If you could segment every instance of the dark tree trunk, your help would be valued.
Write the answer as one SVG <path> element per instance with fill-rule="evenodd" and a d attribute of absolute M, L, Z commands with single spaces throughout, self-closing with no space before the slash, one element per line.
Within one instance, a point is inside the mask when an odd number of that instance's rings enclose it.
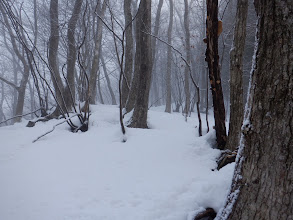
<path fill-rule="evenodd" d="M 140 13 L 141 17 L 140 21 L 141 23 L 138 28 L 138 32 L 140 32 L 138 40 L 136 43 L 136 51 L 138 51 L 140 55 L 139 64 L 138 62 L 139 67 L 138 76 L 138 90 L 135 102 L 134 110 L 130 127 L 141 128 L 147 128 L 147 117 L 149 96 L 149 92 L 150 88 L 152 60 L 151 59 L 152 52 L 151 47 L 151 37 L 148 33 L 150 32 L 151 24 L 151 0 L 141 0 L 139 8 Z"/>
<path fill-rule="evenodd" d="M 229 202 L 219 218 L 220 219 L 227 219 L 223 216 L 229 216 L 228 219 L 255 220 L 286 220 L 293 219 L 293 107 L 293 16 L 293 5 L 291 0 L 274 0 L 270 1 L 262 0 L 254 1 L 259 19 L 258 24 L 258 45 L 255 54 L 255 63 L 253 68 L 247 109 L 245 116 L 237 162 L 229 201 L 236 201 L 231 204 Z M 231 205 L 234 205 L 230 214 Z"/>
<path fill-rule="evenodd" d="M 206 56 L 206 60 L 208 64 L 209 72 L 209 76 L 211 85 L 213 102 L 214 113 L 215 123 L 216 137 L 218 149 L 224 149 L 226 143 L 227 135 L 226 137 L 225 114 L 225 109 L 221 81 L 219 64 L 218 47 L 218 0 L 207 0 L 207 21 L 206 25 L 207 33 L 207 43 Z"/>
<path fill-rule="evenodd" d="M 124 76 L 122 82 L 122 99 L 123 109 L 126 105 L 127 99 L 129 94 L 130 88 L 133 69 L 133 52 L 134 48 L 133 44 L 132 21 L 131 4 L 131 0 L 124 0 L 124 7 L 125 23 L 125 27 L 127 28 L 125 32 L 125 42 L 126 40 L 125 49 L 125 61 Z"/>
<path fill-rule="evenodd" d="M 72 14 L 68 24 L 67 36 L 68 42 L 67 64 L 67 81 L 68 83 L 65 88 L 65 92 L 64 95 L 67 108 L 70 109 L 75 103 L 75 86 L 74 73 L 75 69 L 76 55 L 77 51 L 75 43 L 75 31 L 78 18 L 80 13 L 83 0 L 76 0 Z"/>
<path fill-rule="evenodd" d="M 170 113 L 171 113 L 171 80 L 172 66 L 171 62 L 172 58 L 172 54 L 171 52 L 172 48 L 171 47 L 167 45 L 167 61 L 166 84 L 166 105 L 165 112 Z M 172 36 L 173 22 L 173 0 L 169 0 L 170 6 L 170 14 L 168 32 L 168 44 L 171 45 Z"/>
<path fill-rule="evenodd" d="M 243 120 L 243 114 L 244 110 L 243 105 L 243 58 L 246 34 L 246 24 L 248 8 L 248 0 L 238 0 L 237 7 L 235 28 L 234 31 L 234 38 L 232 48 L 230 52 L 230 113 L 229 132 L 227 144 L 226 148 L 231 150 L 235 150 L 238 146 L 240 138 L 241 128 Z"/>

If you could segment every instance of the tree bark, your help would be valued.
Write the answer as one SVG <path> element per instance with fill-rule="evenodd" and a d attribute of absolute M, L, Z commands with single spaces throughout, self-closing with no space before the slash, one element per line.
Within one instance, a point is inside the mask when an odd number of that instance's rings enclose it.
<path fill-rule="evenodd" d="M 166 84 L 166 105 L 165 112 L 170 113 L 171 113 L 171 80 L 172 66 L 171 62 L 172 56 L 171 50 L 173 49 L 169 46 L 167 46 L 167 61 Z M 171 45 L 172 38 L 173 20 L 173 0 L 169 0 L 170 6 L 170 14 L 168 32 L 168 44 Z"/>
<path fill-rule="evenodd" d="M 50 3 L 50 30 L 49 47 L 49 51 L 48 60 L 50 68 L 51 77 L 53 82 L 57 104 L 56 110 L 54 112 L 54 116 L 59 116 L 60 114 L 64 109 L 65 104 L 62 95 L 62 93 L 64 90 L 63 84 L 60 76 L 58 64 L 58 56 L 59 34 L 58 13 L 58 0 L 51 0 Z"/>
<path fill-rule="evenodd" d="M 191 51 L 190 38 L 189 19 L 189 9 L 188 0 L 184 0 L 185 9 L 184 16 L 184 25 L 185 35 L 186 53 L 186 59 L 189 65 L 191 64 Z M 190 98 L 189 79 L 189 69 L 186 65 L 184 73 L 184 82 L 185 100 L 185 104 L 184 111 L 187 118 L 190 108 Z"/>
<path fill-rule="evenodd" d="M 209 72 L 209 76 L 211 85 L 213 102 L 216 136 L 217 144 L 218 149 L 224 149 L 226 142 L 227 137 L 226 135 L 225 114 L 225 110 L 221 80 L 219 64 L 218 47 L 218 0 L 207 0 L 207 21 L 206 25 L 207 33 L 207 43 L 206 56 L 206 60 L 208 64 Z"/>
<path fill-rule="evenodd" d="M 140 42 L 141 34 L 142 17 L 143 11 L 138 9 L 138 10 L 135 21 L 135 33 L 136 49 L 135 54 L 134 71 L 133 77 L 127 101 L 126 108 L 126 112 L 130 112 L 134 108 L 137 97 L 138 92 L 139 74 L 140 69 L 141 55 L 140 50 L 137 49 L 138 48 L 137 43 Z"/>
<path fill-rule="evenodd" d="M 103 26 L 102 22 L 100 18 L 98 18 L 97 24 L 98 34 L 96 38 L 94 51 L 94 55 L 89 79 L 89 95 L 90 95 L 89 99 L 89 103 L 91 104 L 95 104 L 96 102 L 96 96 L 97 88 L 96 90 L 97 82 L 97 76 L 99 68 L 99 65 L 101 53 L 101 48 L 102 36 Z M 106 1 L 108 0 L 104 0 L 102 6 L 101 10 L 97 12 L 103 20 L 106 9 Z"/>
<path fill-rule="evenodd" d="M 72 14 L 68 24 L 67 37 L 68 44 L 67 61 L 67 83 L 65 89 L 64 96 L 67 108 L 70 109 L 73 107 L 71 106 L 75 104 L 75 86 L 74 73 L 75 69 L 76 55 L 77 51 L 75 43 L 75 34 L 76 26 L 81 9 L 82 4 L 83 0 L 76 0 L 74 6 Z"/>
<path fill-rule="evenodd" d="M 140 32 L 138 40 L 136 43 L 136 51 L 139 51 L 140 57 L 138 65 L 139 65 L 138 80 L 138 90 L 135 102 L 134 110 L 130 127 L 141 128 L 148 128 L 147 123 L 147 116 L 148 108 L 149 94 L 151 78 L 151 72 L 152 62 L 151 58 L 152 52 L 151 41 L 151 37 L 148 33 L 150 32 L 151 24 L 151 0 L 141 0 L 139 8 L 140 13 L 141 17 L 140 21 L 141 23 L 139 27 L 138 32 Z"/>
<path fill-rule="evenodd" d="M 159 95 L 158 80 L 158 75 L 156 71 L 156 67 L 157 59 L 156 61 L 157 53 L 157 42 L 155 37 L 153 38 L 152 39 L 152 70 L 151 91 L 153 90 L 153 94 L 154 100 L 152 100 L 156 102 L 155 105 L 160 105 L 160 100 L 158 100 Z M 153 33 L 154 36 L 158 36 L 159 34 L 160 22 L 161 12 L 163 4 L 163 0 L 160 0 L 158 4 L 158 6 L 155 19 L 155 23 Z"/>
<path fill-rule="evenodd" d="M 129 94 L 130 88 L 129 88 L 132 76 L 133 68 L 133 59 L 134 47 L 133 43 L 132 22 L 131 4 L 131 0 L 124 0 L 124 6 L 125 24 L 125 28 L 127 28 L 125 32 L 125 42 L 126 40 L 125 49 L 125 62 L 124 73 L 125 79 L 123 76 L 122 85 L 122 99 L 123 109 L 126 105 L 127 99 Z"/>
<path fill-rule="evenodd" d="M 246 24 L 248 8 L 248 0 L 238 0 L 237 4 L 236 21 L 234 29 L 234 38 L 232 48 L 230 52 L 230 113 L 229 132 L 227 144 L 226 148 L 231 150 L 235 150 L 238 146 L 240 138 L 242 122 L 243 122 L 243 110 L 244 112 L 243 103 L 243 58 L 245 42 L 246 34 Z"/>
<path fill-rule="evenodd" d="M 227 219 L 258 220 L 293 220 L 293 214 L 293 107 L 293 37 L 292 33 L 293 29 L 293 6 L 292 1 L 276 0 L 268 1 L 262 0 L 258 0 L 254 2 L 259 19 L 257 36 L 258 42 L 254 57 L 255 61 L 251 77 L 251 82 L 248 102 L 242 132 L 238 158 L 234 175 L 231 192 L 229 196 L 231 203 L 227 203 L 226 207 L 221 215 L 218 219 Z M 232 212 L 230 212 L 232 206 Z"/>

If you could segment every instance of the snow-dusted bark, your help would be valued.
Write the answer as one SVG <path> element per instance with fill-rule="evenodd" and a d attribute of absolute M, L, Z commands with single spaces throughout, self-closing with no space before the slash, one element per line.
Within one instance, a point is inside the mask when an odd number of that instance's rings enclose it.
<path fill-rule="evenodd" d="M 255 62 L 252 70 L 250 91 L 242 129 L 242 134 L 231 191 L 228 198 L 226 206 L 222 212 L 218 215 L 217 219 L 239 219 L 246 220 L 260 219 L 273 220 L 277 219 L 284 220 L 293 219 L 293 151 L 293 134 L 292 130 L 293 126 L 293 47 L 292 43 L 293 15 L 292 16 L 293 5 L 286 1 L 275 0 L 273 1 L 255 1 L 256 10 L 259 17 L 257 37 L 258 39 L 257 47 L 254 58 Z"/>

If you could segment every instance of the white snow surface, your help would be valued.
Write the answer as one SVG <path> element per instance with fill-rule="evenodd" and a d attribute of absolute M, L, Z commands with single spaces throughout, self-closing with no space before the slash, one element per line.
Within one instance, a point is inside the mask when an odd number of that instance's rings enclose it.
<path fill-rule="evenodd" d="M 163 107 L 153 108 L 149 111 L 148 121 L 150 129 L 141 129 L 127 128 L 127 142 L 123 144 L 119 121 L 118 106 L 97 105 L 92 107 L 89 131 L 84 133 L 71 133 L 66 123 L 57 127 L 54 132 L 47 135 L 34 143 L 31 142 L 59 122 L 55 119 L 45 123 L 39 121 L 33 129 L 25 127 L 27 121 L 12 126 L 0 127 L 0 220 L 7 220 L 153 220 L 183 220 L 192 219 L 196 211 L 211 207 L 218 211 L 223 207 L 228 190 L 230 186 L 234 168 L 234 164 L 230 164 L 218 171 L 212 171 L 216 166 L 216 159 L 220 151 L 211 147 L 215 137 L 214 131 L 198 138 L 197 121 L 195 114 L 185 122 L 184 117 L 178 113 L 167 114 L 163 112 Z"/>

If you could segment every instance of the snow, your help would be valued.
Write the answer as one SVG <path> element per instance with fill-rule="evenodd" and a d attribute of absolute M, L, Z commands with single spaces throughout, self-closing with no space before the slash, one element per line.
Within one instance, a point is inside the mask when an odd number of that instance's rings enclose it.
<path fill-rule="evenodd" d="M 84 133 L 70 133 L 66 123 L 56 127 L 55 131 L 32 143 L 37 137 L 49 130 L 60 121 L 54 120 L 44 123 L 38 123 L 32 128 L 26 128 L 26 121 L 15 125 L 0 128 L 0 219 L 7 220 L 114 220 L 118 219 L 133 220 L 184 220 L 193 219 L 194 214 L 210 206 L 218 211 L 224 206 L 226 197 L 230 186 L 234 168 L 234 164 L 230 164 L 218 171 L 211 171 L 217 166 L 215 161 L 221 151 L 211 148 L 215 138 L 215 132 L 210 132 L 202 137 L 198 137 L 197 120 L 193 115 L 186 123 L 182 114 L 176 113 L 169 114 L 163 112 L 164 107 L 152 108 L 149 112 L 149 129 L 126 128 L 127 143 L 123 143 L 119 122 L 119 110 L 117 106 L 97 105 L 92 107 L 92 112 L 89 131 Z"/>

